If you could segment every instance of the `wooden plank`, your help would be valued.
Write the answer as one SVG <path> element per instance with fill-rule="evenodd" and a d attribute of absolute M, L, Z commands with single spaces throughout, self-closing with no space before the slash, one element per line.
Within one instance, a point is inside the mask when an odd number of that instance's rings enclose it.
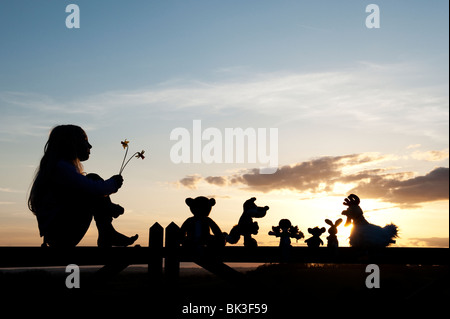
<path fill-rule="evenodd" d="M 159 282 L 162 278 L 163 270 L 163 237 L 164 229 L 160 224 L 156 222 L 149 230 L 149 240 L 148 273 L 150 280 Z"/>
<path fill-rule="evenodd" d="M 238 281 L 243 280 L 243 275 L 242 273 L 223 263 L 222 259 L 212 257 L 211 259 L 206 256 L 202 258 L 197 258 L 193 261 L 198 265 L 212 273 L 224 279 L 234 281 Z"/>
<path fill-rule="evenodd" d="M 125 261 L 129 264 L 148 264 L 151 251 L 149 247 L 117 247 L 109 248 L 87 247 L 77 247 L 67 250 L 60 250 L 52 248 L 32 247 L 0 247 L 0 267 L 29 267 L 52 266 L 65 266 L 69 264 L 86 265 L 105 265 L 113 259 Z M 351 264 L 358 263 L 367 264 L 371 263 L 382 264 L 408 264 L 449 265 L 449 248 L 416 248 L 394 247 L 370 251 L 360 250 L 349 247 L 340 247 L 334 255 L 325 246 L 315 250 L 305 247 L 292 247 L 289 258 L 289 262 L 314 263 L 346 263 Z M 279 247 L 262 247 L 252 250 L 239 246 L 227 246 L 221 251 L 220 260 L 224 262 L 256 262 L 261 263 L 278 262 L 282 259 Z M 174 243 L 170 246 L 170 234 L 168 243 L 166 239 L 166 247 L 162 249 L 161 257 L 167 257 L 169 264 L 169 271 L 179 272 L 179 262 L 194 261 L 193 257 Z M 174 225 L 174 232 L 177 232 Z"/>
<path fill-rule="evenodd" d="M 129 264 L 148 264 L 148 252 L 149 248 L 145 247 L 115 247 L 109 248 L 87 247 L 76 247 L 72 249 L 66 249 L 64 250 L 46 247 L 0 247 L 0 267 L 34 267 L 57 266 L 65 266 L 69 264 L 75 264 L 80 266 L 87 265 L 104 265 L 114 260 L 118 260 L 125 261 Z"/>
<path fill-rule="evenodd" d="M 330 251 L 327 247 L 321 247 L 316 249 L 312 249 L 307 247 L 292 247 L 288 258 L 290 262 L 315 263 L 361 263 L 365 264 L 369 263 L 390 264 L 411 264 L 444 265 L 449 263 L 449 248 L 419 248 L 393 247 L 375 250 L 363 250 L 350 247 L 341 247 L 334 251 Z M 253 250 L 242 247 L 226 247 L 221 256 L 223 261 L 230 262 L 279 262 L 284 257 L 279 247 L 259 247 Z"/>
<path fill-rule="evenodd" d="M 176 282 L 179 276 L 180 268 L 180 227 L 173 222 L 166 227 L 165 250 L 165 275 L 169 282 L 170 281 Z"/>

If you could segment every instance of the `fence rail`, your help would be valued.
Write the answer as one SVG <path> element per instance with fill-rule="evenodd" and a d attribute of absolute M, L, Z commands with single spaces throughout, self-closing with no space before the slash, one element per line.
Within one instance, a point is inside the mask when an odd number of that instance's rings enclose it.
<path fill-rule="evenodd" d="M 326 247 L 315 249 L 304 247 L 291 247 L 288 251 L 282 250 L 278 247 L 259 247 L 254 250 L 239 246 L 227 246 L 212 255 L 207 253 L 200 256 L 182 248 L 180 244 L 178 226 L 172 222 L 165 230 L 165 240 L 163 245 L 164 228 L 156 222 L 150 229 L 148 247 L 117 247 L 109 248 L 87 247 L 77 247 L 69 249 L 60 249 L 44 247 L 0 247 L 0 268 L 15 267 L 68 266 L 68 264 L 85 265 L 105 265 L 106 270 L 118 272 L 132 264 L 147 264 L 150 276 L 160 277 L 164 271 L 167 276 L 178 277 L 180 262 L 194 262 L 211 271 L 226 272 L 230 269 L 221 268 L 224 263 L 248 262 L 265 263 L 274 263 L 282 261 L 302 263 L 314 263 L 367 264 L 371 263 L 382 264 L 411 264 L 434 265 L 448 265 L 449 259 L 449 248 L 415 248 L 393 247 L 370 251 L 357 249 L 350 247 L 340 247 L 335 250 L 331 250 Z M 213 263 L 209 262 L 213 259 Z"/>
<path fill-rule="evenodd" d="M 31 247 L 0 247 L 0 268 L 15 267 L 31 267 L 64 266 L 69 264 L 86 265 L 103 265 L 114 260 L 120 260 L 125 261 L 129 264 L 150 264 L 152 259 L 159 259 L 170 258 L 170 252 L 164 248 L 157 255 L 150 247 L 115 247 L 108 249 L 104 249 L 96 247 L 78 247 L 67 250 L 60 250 L 51 248 Z M 313 251 L 307 247 L 291 247 L 289 262 L 310 263 L 332 263 L 353 264 L 357 263 L 402 264 L 445 265 L 449 263 L 449 248 L 412 248 L 396 247 L 388 248 L 378 251 L 364 252 L 348 247 L 339 247 L 335 254 L 331 254 L 325 246 Z M 242 247 L 230 247 L 224 248 L 218 258 L 224 262 L 233 263 L 274 263 L 282 261 L 282 256 L 278 247 L 259 247 L 253 250 Z M 179 262 L 194 262 L 196 256 L 192 256 L 181 248 L 177 256 Z"/>

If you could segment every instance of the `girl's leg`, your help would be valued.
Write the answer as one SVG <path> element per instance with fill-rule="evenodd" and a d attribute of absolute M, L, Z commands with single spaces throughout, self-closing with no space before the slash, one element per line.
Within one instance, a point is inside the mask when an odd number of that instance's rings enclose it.
<path fill-rule="evenodd" d="M 137 234 L 130 237 L 124 235 L 116 231 L 113 226 L 112 223 L 113 218 L 116 218 L 124 212 L 124 209 L 119 205 L 112 203 L 109 196 L 105 196 L 103 197 L 95 197 L 91 199 L 91 205 L 99 236 L 97 242 L 99 247 L 124 246 L 132 245 L 138 237 Z M 87 177 L 96 180 L 102 180 L 101 177 L 95 174 L 88 174 Z"/>
<path fill-rule="evenodd" d="M 98 231 L 98 239 L 97 243 L 99 247 L 124 246 L 128 246 L 133 244 L 137 240 L 138 236 L 137 234 L 133 236 L 129 237 L 124 235 L 120 233 L 115 230 L 112 224 L 112 217 L 108 217 L 104 218 L 104 216 L 99 216 L 97 213 L 94 217 Z"/>
<path fill-rule="evenodd" d="M 67 207 L 52 223 L 44 237 L 44 243 L 49 245 L 51 247 L 66 248 L 75 247 L 82 239 L 86 233 L 90 225 L 92 218 L 92 214 L 84 209 L 78 209 L 74 207 Z"/>

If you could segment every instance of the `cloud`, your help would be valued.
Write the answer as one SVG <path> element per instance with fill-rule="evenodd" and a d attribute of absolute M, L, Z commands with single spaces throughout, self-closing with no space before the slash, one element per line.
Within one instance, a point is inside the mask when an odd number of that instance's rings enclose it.
<path fill-rule="evenodd" d="M 337 182 L 342 175 L 342 169 L 348 165 L 355 165 L 363 163 L 367 161 L 367 157 L 358 155 L 344 155 L 346 156 L 328 157 L 322 157 L 309 161 L 298 163 L 294 165 L 288 165 L 281 167 L 278 171 L 273 174 L 259 174 L 259 170 L 253 170 L 248 173 L 233 176 L 229 179 L 231 184 L 244 184 L 250 189 L 264 192 L 268 192 L 272 190 L 283 189 L 287 189 L 302 192 L 313 192 L 330 191 L 335 181 Z"/>
<path fill-rule="evenodd" d="M 341 182 L 349 183 L 365 179 L 381 170 L 368 170 L 362 171 L 357 174 L 345 175 L 344 170 L 364 164 L 377 162 L 383 159 L 383 156 L 373 153 L 371 154 L 356 154 L 340 156 L 326 156 L 303 162 L 292 165 L 287 165 L 280 168 L 273 174 L 259 174 L 259 170 L 255 169 L 241 174 L 236 174 L 228 178 L 229 184 L 244 184 L 248 189 L 257 191 L 268 192 L 274 190 L 287 189 L 300 192 L 309 192 L 313 193 L 326 192 L 330 192 L 336 183 Z M 209 176 L 205 181 L 212 180 Z"/>
<path fill-rule="evenodd" d="M 429 161 L 433 162 L 434 161 L 440 161 L 449 158 L 449 149 L 447 148 L 440 151 L 426 151 L 420 152 L 422 151 L 416 151 L 412 153 L 411 157 L 415 159 Z"/>
<path fill-rule="evenodd" d="M 216 185 L 221 186 L 227 185 L 227 179 L 223 177 L 217 176 L 219 177 L 214 177 L 210 176 L 205 178 L 206 182 Z"/>
<path fill-rule="evenodd" d="M 234 74 L 217 78 L 211 81 L 197 80 L 173 80 L 146 88 L 125 91 L 121 90 L 105 92 L 64 100 L 38 94 L 18 92 L 0 92 L 0 106 L 4 112 L 0 121 L 0 132 L 7 134 L 22 133 L 26 129 L 32 129 L 54 125 L 55 121 L 80 120 L 97 125 L 101 122 L 113 125 L 124 118 L 125 111 L 136 120 L 165 118 L 172 119 L 178 116 L 183 119 L 186 113 L 195 110 L 205 115 L 227 114 L 231 116 L 237 112 L 251 112 L 255 115 L 268 116 L 281 127 L 299 121 L 320 122 L 320 125 L 329 124 L 344 126 L 348 129 L 371 129 L 432 137 L 447 142 L 448 122 L 448 98 L 441 87 L 419 87 L 415 84 L 404 80 L 405 76 L 417 77 L 424 73 L 411 64 L 385 65 L 376 65 L 368 63 L 357 63 L 351 68 L 326 72 L 286 72 Z M 16 123 L 25 123 L 28 125 L 20 129 L 15 128 Z"/>
<path fill-rule="evenodd" d="M 406 207 L 432 201 L 449 200 L 449 168 L 443 167 L 436 168 L 422 176 L 417 176 L 412 172 L 392 172 L 388 169 L 382 168 L 366 169 L 365 165 L 371 165 L 391 157 L 372 153 L 368 154 L 356 154 L 340 156 L 326 156 L 307 161 L 281 167 L 275 174 L 260 174 L 258 168 L 226 176 L 209 176 L 204 178 L 198 175 L 188 176 L 180 180 L 181 184 L 189 188 L 196 187 L 201 181 L 218 186 L 243 186 L 247 190 L 263 192 L 268 192 L 278 190 L 289 190 L 301 193 L 319 194 L 324 192 L 335 195 L 347 195 L 334 193 L 335 185 L 340 184 L 348 185 L 348 193 L 355 193 L 364 198 L 378 199 L 387 202 L 393 203 L 401 207 Z"/>
<path fill-rule="evenodd" d="M 179 181 L 180 184 L 187 188 L 192 189 L 196 189 L 197 185 L 198 181 L 199 183 L 202 178 L 198 175 L 189 175 Z"/>
<path fill-rule="evenodd" d="M 418 246 L 435 247 L 439 247 L 448 248 L 449 246 L 449 238 L 447 237 L 431 237 L 427 238 L 409 238 L 410 246 Z"/>
<path fill-rule="evenodd" d="M 0 192 L 9 193 L 23 193 L 23 191 L 9 188 L 0 187 Z"/>
<path fill-rule="evenodd" d="M 435 169 L 423 176 L 419 176 L 407 179 L 397 178 L 387 175 L 379 175 L 372 176 L 368 182 L 361 182 L 358 186 L 351 190 L 352 193 L 356 193 L 368 198 L 379 198 L 385 201 L 401 204 L 414 204 L 432 201 L 443 200 L 448 200 L 449 196 L 449 168 L 441 167 Z"/>

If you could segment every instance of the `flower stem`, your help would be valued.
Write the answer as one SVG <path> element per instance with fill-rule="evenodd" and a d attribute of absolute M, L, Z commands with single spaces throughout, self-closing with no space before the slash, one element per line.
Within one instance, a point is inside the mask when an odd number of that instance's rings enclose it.
<path fill-rule="evenodd" d="M 137 152 L 135 153 L 131 156 L 130 157 L 125 164 L 125 165 L 122 166 L 120 171 L 119 174 L 120 176 L 127 165 L 134 156 L 138 154 L 138 152 Z M 125 158 L 124 159 L 125 161 Z"/>
<path fill-rule="evenodd" d="M 124 163 L 128 152 L 128 147 L 127 145 L 126 150 L 121 166 L 119 173 L 120 176 L 122 172 L 124 167 Z"/>

